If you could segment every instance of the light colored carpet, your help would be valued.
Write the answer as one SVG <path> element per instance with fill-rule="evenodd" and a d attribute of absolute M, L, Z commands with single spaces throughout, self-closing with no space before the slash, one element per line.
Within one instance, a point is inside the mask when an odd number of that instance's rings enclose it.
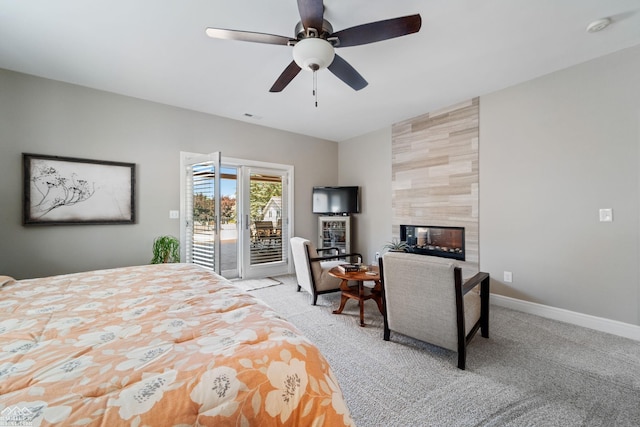
<path fill-rule="evenodd" d="M 390 343 L 382 340 L 382 317 L 373 301 L 365 302 L 365 328 L 358 326 L 358 310 L 355 301 L 349 301 L 342 315 L 331 314 L 339 302 L 339 292 L 320 296 L 316 307 L 310 304 L 310 296 L 304 292 L 296 292 L 295 276 L 276 276 L 284 285 L 258 289 L 252 293 L 275 309 L 300 329 L 318 346 L 330 363 L 339 381 L 355 422 L 359 427 L 394 426 L 640 426 L 640 342 L 491 305 L 489 340 L 477 335 L 468 348 L 467 371 L 456 369 L 457 354 L 392 333 Z"/>
<path fill-rule="evenodd" d="M 279 285 L 283 283 L 273 278 L 264 278 L 262 279 L 256 279 L 236 280 L 232 280 L 232 283 L 236 286 L 246 291 L 251 291 L 264 288 Z"/>

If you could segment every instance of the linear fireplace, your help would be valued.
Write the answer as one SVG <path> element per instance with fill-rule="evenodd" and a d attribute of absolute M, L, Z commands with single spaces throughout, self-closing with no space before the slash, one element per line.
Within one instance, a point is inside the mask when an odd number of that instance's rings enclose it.
<path fill-rule="evenodd" d="M 455 259 L 465 261 L 465 236 L 463 227 L 431 226 L 400 225 L 400 240 L 407 242 L 409 247 L 408 252 L 419 254 L 436 256 Z"/>

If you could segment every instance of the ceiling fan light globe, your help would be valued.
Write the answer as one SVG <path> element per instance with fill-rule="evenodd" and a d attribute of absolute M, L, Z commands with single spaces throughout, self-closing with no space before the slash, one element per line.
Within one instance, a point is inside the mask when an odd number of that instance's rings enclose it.
<path fill-rule="evenodd" d="M 302 69 L 310 71 L 314 71 L 328 67 L 333 61 L 335 54 L 334 47 L 326 40 L 319 38 L 307 38 L 297 42 L 293 48 L 293 58 L 297 65 Z"/>

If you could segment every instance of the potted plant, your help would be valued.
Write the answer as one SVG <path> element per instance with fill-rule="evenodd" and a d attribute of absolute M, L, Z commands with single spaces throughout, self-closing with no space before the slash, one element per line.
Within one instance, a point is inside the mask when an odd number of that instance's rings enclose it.
<path fill-rule="evenodd" d="M 164 236 L 160 236 L 155 239 L 153 243 L 153 258 L 151 261 L 152 264 L 167 263 L 175 263 L 180 262 L 179 244 L 179 240 L 172 236 L 166 235 Z"/>
<path fill-rule="evenodd" d="M 391 252 L 406 252 L 409 248 L 409 246 L 406 241 L 402 241 L 394 238 L 392 241 L 385 244 L 383 248 L 386 249 Z"/>

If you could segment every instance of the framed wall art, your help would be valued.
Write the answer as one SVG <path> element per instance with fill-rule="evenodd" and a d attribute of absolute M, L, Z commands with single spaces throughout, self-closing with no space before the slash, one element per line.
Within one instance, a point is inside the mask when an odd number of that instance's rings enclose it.
<path fill-rule="evenodd" d="M 23 225 L 99 224 L 131 224 L 135 222 L 135 164 L 23 153 Z"/>

